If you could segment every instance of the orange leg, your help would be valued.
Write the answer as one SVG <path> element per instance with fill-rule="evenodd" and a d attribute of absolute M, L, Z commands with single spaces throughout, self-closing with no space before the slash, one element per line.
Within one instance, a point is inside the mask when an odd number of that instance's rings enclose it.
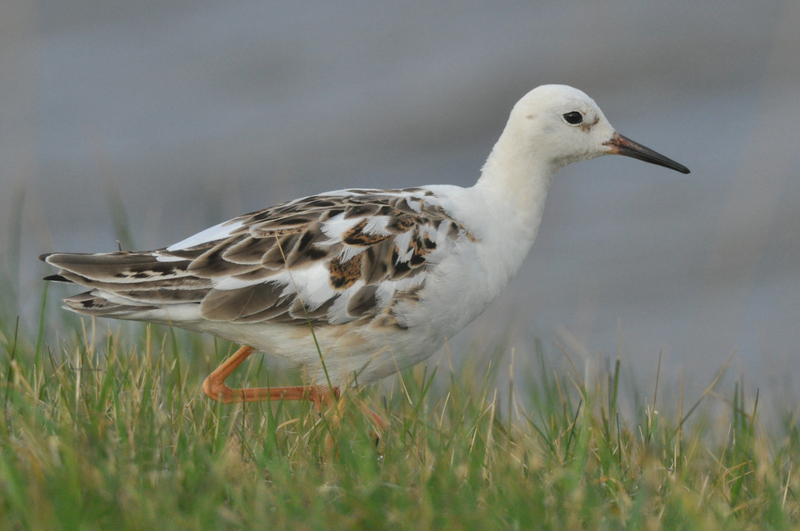
<path fill-rule="evenodd" d="M 322 404 L 331 403 L 334 393 L 338 399 L 339 390 L 336 386 L 332 393 L 317 386 L 301 386 L 233 389 L 225 384 L 225 379 L 244 361 L 254 352 L 254 348 L 244 345 L 208 376 L 203 383 L 202 390 L 209 398 L 225 403 L 262 401 L 267 400 L 312 400 L 319 411 Z"/>
<path fill-rule="evenodd" d="M 256 350 L 248 345 L 244 345 L 209 375 L 203 383 L 202 390 L 210 398 L 224 403 L 251 402 L 269 400 L 311 400 L 320 412 L 323 404 L 330 404 L 335 398 L 339 398 L 340 392 L 338 387 L 334 387 L 333 393 L 317 386 L 302 386 L 232 389 L 225 384 L 225 379 Z M 371 418 L 378 429 L 384 432 L 388 427 L 386 421 L 362 403 L 362 411 Z M 337 417 L 341 415 L 342 402 L 340 402 Z"/>
<path fill-rule="evenodd" d="M 389 425 L 380 415 L 364 404 L 362 404 L 361 407 L 363 413 L 367 416 L 372 419 L 374 425 L 378 431 L 378 435 L 388 429 Z"/>

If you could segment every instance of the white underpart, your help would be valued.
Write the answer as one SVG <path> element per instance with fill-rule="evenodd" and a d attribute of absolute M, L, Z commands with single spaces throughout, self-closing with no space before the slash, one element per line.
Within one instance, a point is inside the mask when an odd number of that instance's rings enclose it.
<path fill-rule="evenodd" d="M 424 283 L 426 279 L 426 273 L 420 273 L 413 276 L 404 278 L 399 280 L 385 283 L 387 288 L 393 292 L 400 292 L 410 288 L 412 288 Z"/>

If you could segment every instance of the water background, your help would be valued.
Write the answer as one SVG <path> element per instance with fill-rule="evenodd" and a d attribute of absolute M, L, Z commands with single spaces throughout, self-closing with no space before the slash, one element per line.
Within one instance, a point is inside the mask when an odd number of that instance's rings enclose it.
<path fill-rule="evenodd" d="M 531 367 L 533 338 L 540 338 L 547 356 L 561 359 L 559 344 L 588 372 L 599 357 L 621 356 L 644 381 L 653 381 L 660 351 L 663 376 L 673 381 L 682 367 L 688 393 L 698 394 L 734 350 L 733 376 L 744 374 L 752 387 L 785 397 L 800 378 L 800 170 L 800 3 L 791 1 L 609 2 L 430 3 L 209 1 L 195 2 L 7 0 L 0 9 L 0 249 L 19 302 L 6 296 L 24 315 L 34 316 L 47 269 L 34 256 L 52 250 L 99 252 L 117 249 L 116 239 L 140 249 L 165 246 L 227 218 L 307 194 L 346 187 L 400 187 L 436 183 L 471 185 L 518 98 L 540 83 L 566 83 L 588 92 L 622 133 L 692 168 L 689 176 L 617 156 L 573 165 L 559 173 L 551 189 L 539 237 L 521 271 L 491 308 L 452 343 L 457 362 L 468 343 L 504 338 L 519 365 Z M 115 230 L 114 219 L 128 218 L 131 239 Z"/>

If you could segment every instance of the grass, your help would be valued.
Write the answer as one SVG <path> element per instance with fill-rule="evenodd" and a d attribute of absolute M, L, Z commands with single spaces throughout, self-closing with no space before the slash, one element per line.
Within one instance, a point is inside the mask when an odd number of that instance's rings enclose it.
<path fill-rule="evenodd" d="M 717 379 L 706 395 L 687 423 L 681 404 L 673 404 L 676 414 L 660 414 L 649 399 L 635 404 L 629 421 L 620 412 L 620 364 L 597 373 L 586 383 L 569 367 L 560 374 L 543 361 L 537 380 L 525 397 L 512 387 L 503 391 L 515 399 L 502 406 L 494 383 L 499 364 L 489 371 L 474 366 L 437 378 L 423 365 L 405 373 L 382 393 L 370 388 L 346 395 L 343 419 L 336 423 L 330 411 L 320 416 L 310 404 L 270 403 L 223 406 L 199 394 L 201 379 L 231 351 L 228 344 L 213 349 L 157 326 L 144 328 L 142 334 L 107 332 L 98 338 L 102 325 L 88 321 L 62 327 L 58 344 L 47 345 L 41 333 L 22 335 L 16 323 L 3 322 L 4 354 L 0 360 L 0 397 L 4 418 L 0 425 L 0 529 L 234 529 L 245 528 L 338 529 L 342 528 L 479 529 L 800 529 L 800 435 L 793 414 L 769 433 L 759 420 L 758 399 L 748 400 L 739 382 L 725 393 Z M 376 444 L 374 429 L 355 402 L 368 401 L 391 425 Z M 243 379 L 252 384 L 273 379 L 256 357 Z M 710 395 L 728 399 L 709 403 Z"/>

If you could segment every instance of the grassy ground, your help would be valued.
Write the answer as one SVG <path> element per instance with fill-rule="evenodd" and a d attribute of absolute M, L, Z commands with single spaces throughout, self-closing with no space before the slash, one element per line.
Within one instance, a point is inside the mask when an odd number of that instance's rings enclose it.
<path fill-rule="evenodd" d="M 15 333 L 15 325 L 4 321 L 0 369 L 3 420 L 0 424 L 0 529 L 284 529 L 512 529 L 800 529 L 800 433 L 791 412 L 781 426 L 767 432 L 759 420 L 758 402 L 735 384 L 726 390 L 717 380 L 698 409 L 682 403 L 680 389 L 661 389 L 659 394 L 672 397 L 674 414 L 660 415 L 642 399 L 627 420 L 618 412 L 619 369 L 617 364 L 585 384 L 574 370 L 556 371 L 543 365 L 529 394 L 502 404 L 496 397 L 494 371 L 469 369 L 434 379 L 422 366 L 404 374 L 383 395 L 372 389 L 345 395 L 341 422 L 307 404 L 283 403 L 222 406 L 198 394 L 202 378 L 230 352 L 227 343 L 210 350 L 161 328 L 146 328 L 141 336 L 111 333 L 94 342 L 91 320 L 86 325 L 62 326 L 56 344 L 45 344 L 41 335 Z M 391 424 L 376 443 L 374 429 L 358 407 L 365 400 Z M 242 381 L 264 384 L 270 376 L 255 357 Z"/>

